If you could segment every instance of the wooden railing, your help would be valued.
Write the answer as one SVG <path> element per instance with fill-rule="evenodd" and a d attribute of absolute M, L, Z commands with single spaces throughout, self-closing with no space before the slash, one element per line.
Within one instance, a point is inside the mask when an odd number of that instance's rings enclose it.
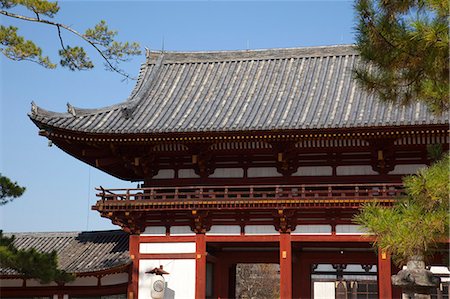
<path fill-rule="evenodd" d="M 240 200 L 279 199 L 314 199 L 318 200 L 323 199 L 352 199 L 365 200 L 394 199 L 405 194 L 403 184 L 387 183 L 385 184 L 336 184 L 328 185 L 324 184 L 312 185 L 265 185 L 243 186 L 203 186 L 181 187 L 160 187 L 125 189 L 105 189 L 101 187 L 96 188 L 98 197 L 105 201 L 177 201 L 186 202 L 200 200 L 205 201 L 212 200 L 217 201 Z"/>

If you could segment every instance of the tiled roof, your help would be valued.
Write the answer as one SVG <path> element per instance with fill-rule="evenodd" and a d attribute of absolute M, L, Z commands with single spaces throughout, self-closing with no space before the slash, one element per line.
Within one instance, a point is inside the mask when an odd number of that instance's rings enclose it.
<path fill-rule="evenodd" d="M 121 134 L 132 133 L 212 132 L 293 129 L 307 129 L 390 126 L 430 124 L 444 124 L 449 122 L 444 117 L 438 118 L 429 114 L 422 104 L 399 108 L 389 104 L 380 103 L 374 96 L 362 91 L 353 78 L 352 71 L 359 58 L 352 46 L 342 46 L 239 51 L 175 53 L 177 52 L 148 53 L 147 63 L 142 66 L 138 81 L 128 100 L 123 103 L 100 109 L 79 109 L 68 105 L 68 113 L 57 113 L 46 111 L 34 105 L 30 116 L 39 127 L 56 127 L 67 130 L 95 133 Z"/>
<path fill-rule="evenodd" d="M 83 274 L 83 273 L 101 271 L 118 268 L 127 265 L 131 262 L 128 249 L 128 234 L 122 231 L 95 231 L 93 232 L 68 232 L 46 233 L 14 233 L 15 238 L 14 243 L 18 249 L 27 249 L 34 248 L 38 251 L 43 252 L 49 252 L 56 250 L 58 258 L 59 269 L 72 273 Z M 8 268 L 0 268 L 0 275 L 14 275 L 18 274 L 16 271 Z"/>

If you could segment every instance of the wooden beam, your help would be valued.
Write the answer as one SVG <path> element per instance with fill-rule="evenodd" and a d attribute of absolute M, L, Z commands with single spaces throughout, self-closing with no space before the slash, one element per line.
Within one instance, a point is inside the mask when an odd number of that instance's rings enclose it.
<path fill-rule="evenodd" d="M 138 298 L 139 269 L 140 251 L 139 249 L 140 247 L 140 235 L 130 235 L 129 242 L 129 247 L 130 257 L 132 261 L 132 265 L 130 277 L 128 285 L 128 293 L 127 298 L 136 299 Z"/>
<path fill-rule="evenodd" d="M 374 241 L 374 237 L 367 235 L 292 235 L 291 238 L 292 238 L 292 242 L 361 242 L 366 243 Z"/>
<path fill-rule="evenodd" d="M 380 249 L 378 251 L 378 265 L 377 269 L 378 279 L 378 292 L 379 298 L 392 299 L 392 294 L 391 271 L 391 259 L 389 253 Z"/>
<path fill-rule="evenodd" d="M 196 242 L 196 269 L 195 292 L 195 299 L 202 299 L 206 298 L 206 243 L 205 234 L 201 233 L 197 233 L 195 238 Z"/>
<path fill-rule="evenodd" d="M 280 299 L 292 299 L 292 254 L 291 237 L 290 233 L 281 233 L 279 241 L 280 250 L 280 261 L 279 259 L 280 267 Z"/>
<path fill-rule="evenodd" d="M 121 162 L 118 158 L 114 157 L 109 157 L 107 158 L 101 158 L 95 159 L 95 166 L 98 167 L 104 167 L 113 165 L 121 163 Z"/>

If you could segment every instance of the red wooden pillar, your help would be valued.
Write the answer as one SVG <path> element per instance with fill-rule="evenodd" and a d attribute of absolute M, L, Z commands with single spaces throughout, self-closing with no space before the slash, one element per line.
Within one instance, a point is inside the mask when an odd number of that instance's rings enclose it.
<path fill-rule="evenodd" d="M 280 299 L 292 299 L 292 256 L 291 241 L 291 237 L 290 233 L 285 233 L 281 232 L 280 235 Z"/>
<path fill-rule="evenodd" d="M 228 262 L 223 261 L 224 257 L 218 256 L 217 262 L 215 263 L 214 268 L 214 294 L 216 298 L 221 299 L 229 298 L 228 292 L 229 284 L 229 270 L 230 266 Z"/>
<path fill-rule="evenodd" d="M 391 262 L 390 255 L 386 252 L 379 249 L 378 252 L 378 268 L 377 266 L 378 272 L 378 292 L 379 298 L 388 299 L 392 299 L 392 294 L 391 271 Z"/>
<path fill-rule="evenodd" d="M 300 277 L 296 279 L 296 285 L 298 282 L 299 294 L 299 298 L 303 299 L 307 299 L 311 298 L 312 294 L 311 289 L 311 261 L 308 259 L 303 258 L 305 257 L 300 256 L 300 263 L 298 272 L 300 273 Z"/>
<path fill-rule="evenodd" d="M 206 296 L 206 243 L 205 234 L 201 233 L 197 233 L 195 238 L 196 242 L 196 271 L 195 294 L 195 299 L 204 299 Z"/>
<path fill-rule="evenodd" d="M 139 271 L 139 251 L 140 235 L 130 235 L 129 242 L 129 247 L 130 257 L 132 261 L 132 265 L 128 287 L 128 294 L 127 298 L 132 299 L 138 299 L 138 293 Z"/>

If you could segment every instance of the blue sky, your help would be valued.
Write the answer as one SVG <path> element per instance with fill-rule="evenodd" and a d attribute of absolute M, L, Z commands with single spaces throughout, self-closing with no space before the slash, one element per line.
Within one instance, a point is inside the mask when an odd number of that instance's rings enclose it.
<path fill-rule="evenodd" d="M 47 110 L 65 112 L 67 101 L 79 108 L 97 108 L 125 101 L 134 86 L 135 81 L 123 82 L 119 75 L 104 70 L 100 58 L 86 46 L 87 50 L 97 67 L 93 71 L 74 72 L 64 69 L 48 70 L 29 62 L 14 62 L 0 56 L 0 79 L 0 172 L 27 187 L 26 193 L 20 198 L 0 208 L 0 228 L 7 232 L 60 231 L 74 231 L 116 229 L 107 219 L 103 219 L 90 208 L 96 201 L 94 188 L 98 186 L 113 188 L 136 187 L 136 184 L 115 179 L 75 159 L 54 146 L 50 147 L 46 138 L 38 136 L 38 128 L 28 119 L 32 100 Z M 110 27 L 119 31 L 118 40 L 136 41 L 152 50 L 180 51 L 252 49 L 349 44 L 354 42 L 354 26 L 355 20 L 352 1 L 247 1 L 139 1 L 135 2 L 115 1 L 62 1 L 56 20 L 82 32 L 102 19 L 106 20 Z M 18 26 L 20 33 L 40 44 L 46 54 L 56 62 L 59 41 L 55 28 L 40 24 L 34 24 L 0 17 L 1 24 Z M 137 75 L 140 65 L 145 59 L 143 55 L 121 66 L 130 74 Z M 68 45 L 86 45 L 69 34 L 63 34 Z"/>

